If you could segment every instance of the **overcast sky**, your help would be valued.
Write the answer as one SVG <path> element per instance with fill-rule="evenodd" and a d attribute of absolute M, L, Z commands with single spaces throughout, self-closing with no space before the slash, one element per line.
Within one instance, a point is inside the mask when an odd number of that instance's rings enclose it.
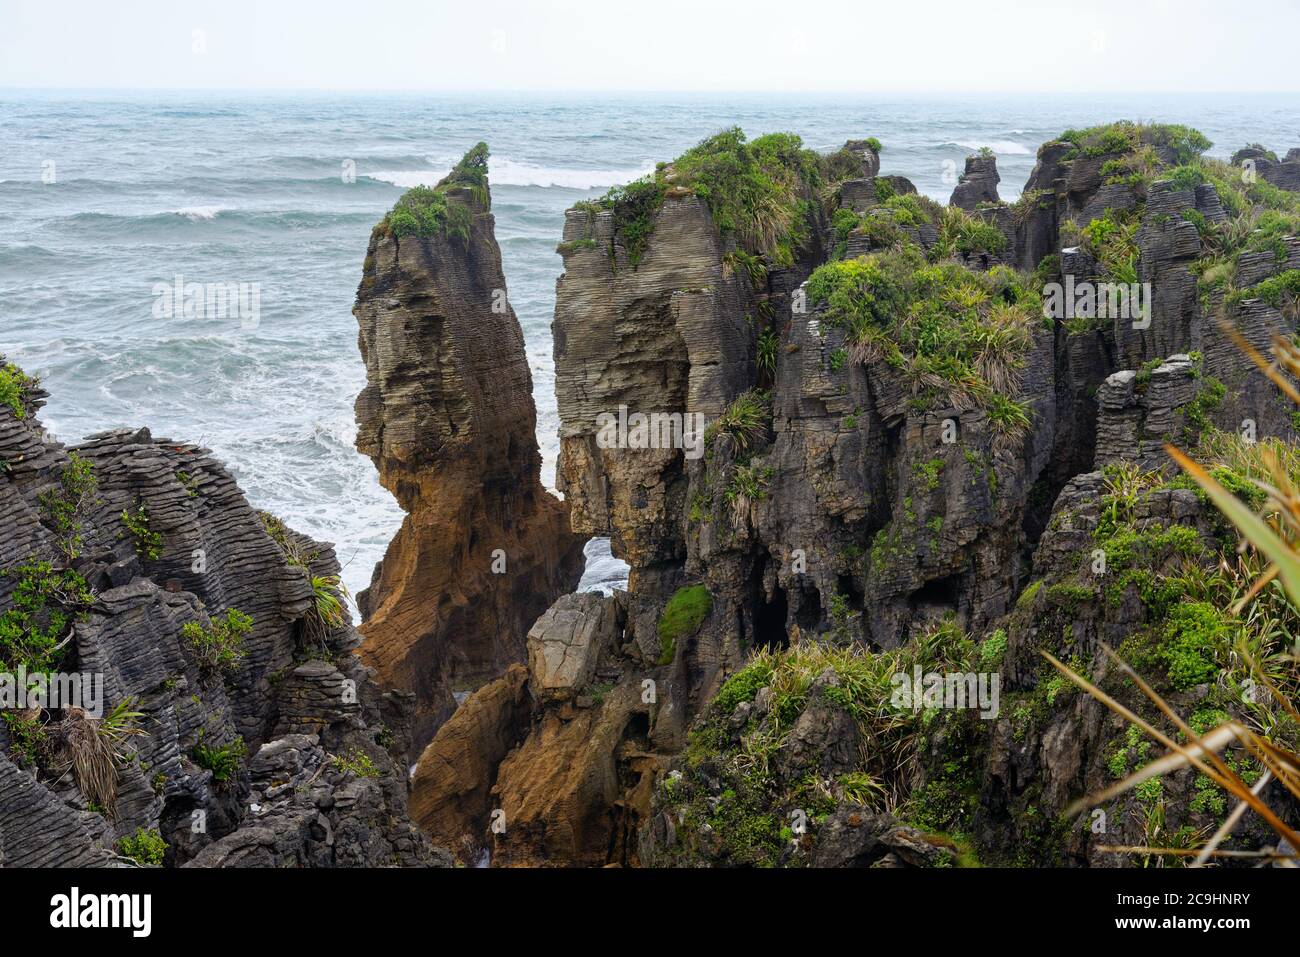
<path fill-rule="evenodd" d="M 278 88 L 344 90 L 687 90 L 1099 92 L 1279 92 L 1300 89 L 1295 66 L 1300 38 L 1300 0 L 1020 0 L 643 0 L 634 4 L 608 0 L 219 0 L 0 0 L 0 87 L 141 88 Z"/>

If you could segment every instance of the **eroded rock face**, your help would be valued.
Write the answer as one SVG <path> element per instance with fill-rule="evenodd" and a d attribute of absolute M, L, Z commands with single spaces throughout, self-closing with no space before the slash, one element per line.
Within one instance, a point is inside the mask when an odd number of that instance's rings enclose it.
<path fill-rule="evenodd" d="M 943 619 L 978 637 L 1002 626 L 1011 635 L 1004 678 L 1013 694 L 1036 695 L 1043 679 L 1037 651 L 1056 639 L 1032 630 L 1031 614 L 1088 552 L 1086 539 L 1065 541 L 1068 516 L 1103 488 L 1095 469 L 1127 461 L 1148 470 L 1165 464 L 1164 442 L 1191 443 L 1209 426 L 1233 430 L 1246 419 L 1270 436 L 1293 434 L 1270 387 L 1218 327 L 1223 292 L 1200 289 L 1191 267 L 1206 255 L 1200 230 L 1228 220 L 1222 200 L 1209 182 L 1190 188 L 1113 174 L 1128 155 L 1059 142 L 1043 147 L 1024 200 L 1012 206 L 997 201 L 995 164 L 975 157 L 954 199 L 1007 236 L 1004 253 L 963 257 L 975 269 L 1006 262 L 1049 282 L 1102 283 L 1112 267 L 1061 241 L 1061 228 L 1081 229 L 1104 215 L 1131 217 L 1136 277 L 1151 289 L 1145 314 L 1046 316 L 1017 370 L 1020 395 L 1032 409 L 1032 424 L 1021 440 L 999 441 L 978 410 L 919 407 L 909 383 L 885 362 L 845 362 L 850 343 L 816 309 L 794 308 L 800 283 L 835 243 L 823 220 L 820 248 L 796 267 L 756 278 L 727 273 L 732 252 L 691 196 L 670 192 L 636 264 L 628 259 L 610 213 L 581 208 L 568 213 L 555 333 L 566 486 L 577 526 L 611 536 L 632 567 L 625 645 L 653 661 L 655 622 L 684 584 L 703 582 L 714 604 L 698 633 L 672 650 L 678 706 L 690 719 L 702 711 L 723 679 L 759 647 L 779 648 L 801 637 L 861 641 L 877 649 L 898 647 Z M 1038 726 L 1005 719 L 963 730 L 959 740 L 934 742 L 933 759 L 957 749 L 981 792 L 981 836 L 987 848 L 1005 844 L 1011 806 L 1029 822 L 1045 806 L 1061 811 L 1082 789 L 1100 784 L 1101 761 L 1119 729 L 1086 701 Z M 543 708 L 530 739 L 503 763 L 497 791 L 529 825 L 505 840 L 515 860 L 592 860 L 588 806 L 624 806 L 631 789 L 611 798 L 606 751 L 615 737 L 595 714 L 552 704 Z M 698 462 L 667 450 L 597 449 L 595 415 L 625 405 L 635 411 L 706 409 L 757 387 L 771 392 L 771 424 L 751 438 L 743 460 L 762 469 L 764 495 L 723 499 L 718 487 L 739 459 L 735 449 L 713 444 Z M 808 707 L 780 758 L 830 778 L 850 765 L 855 730 L 831 709 Z M 867 164 L 837 185 L 834 202 L 860 216 L 911 190 L 901 178 L 881 177 L 874 149 Z M 741 321 L 757 304 L 779 305 L 779 347 L 769 376 L 736 360 L 749 349 Z M 1168 489 L 1147 504 L 1143 522 L 1189 523 L 1209 546 L 1217 527 L 1190 490 Z M 1261 351 L 1273 334 L 1293 332 L 1294 320 L 1248 294 L 1232 307 L 1236 328 Z M 1029 858 L 1101 862 L 1085 845 L 1025 823 L 1014 836 Z M 1246 289 L 1296 264 L 1272 252 L 1241 255 L 1236 281 Z M 1142 622 L 1129 596 L 1113 608 L 1096 605 L 1091 634 L 1117 640 L 1121 628 Z M 868 829 L 867 850 L 812 852 L 801 863 L 904 860 L 908 854 L 876 849 L 880 829 Z M 652 812 L 641 832 L 640 860 L 660 862 L 678 824 Z M 533 660 L 534 681 L 569 661 L 570 637 Z M 564 768 L 581 755 L 582 784 L 541 773 L 544 753 Z M 873 251 L 867 230 L 851 230 L 835 254 L 850 257 Z M 905 239 L 928 251 L 941 239 L 933 225 L 902 226 Z M 1139 133 L 1158 161 L 1176 166 L 1175 149 Z M 730 720 L 743 730 L 760 704 L 744 702 Z M 1032 580 L 1044 583 L 1039 605 L 1017 598 Z M 674 759 L 662 741 L 650 742 L 657 763 Z M 693 854 L 708 847 L 706 828 L 692 838 Z M 1068 583 L 1050 594 L 1056 603 L 1077 593 Z M 924 849 L 907 863 L 943 864 Z M 566 821 L 562 840 L 542 822 Z M 960 440 L 944 440 L 953 423 Z"/>
<path fill-rule="evenodd" d="M 982 203 L 999 203 L 997 184 L 1000 180 L 996 165 L 996 156 L 984 154 L 968 156 L 965 161 L 965 168 L 950 200 L 950 205 L 959 207 L 968 211 L 973 211 Z"/>
<path fill-rule="evenodd" d="M 411 815 L 421 828 L 442 845 L 452 848 L 466 863 L 477 863 L 485 852 L 490 840 L 491 793 L 499 764 L 527 734 L 534 704 L 528 690 L 528 670 L 521 665 L 512 665 L 504 676 L 489 683 L 470 696 L 439 729 L 420 757 L 412 783 Z"/>
<path fill-rule="evenodd" d="M 1134 462 L 1146 471 L 1171 465 L 1163 445 L 1170 440 L 1181 440 L 1188 432 L 1187 407 L 1194 400 L 1203 384 L 1196 364 L 1187 355 L 1176 355 L 1152 370 L 1124 370 L 1107 377 L 1096 397 L 1100 411 L 1097 429 L 1096 461 L 1099 466 L 1122 461 Z"/>
<path fill-rule="evenodd" d="M 362 656 L 385 686 L 414 692 L 417 702 L 413 741 L 417 753 L 454 708 L 453 692 L 474 689 L 524 658 L 527 630 L 554 599 L 575 587 L 582 568 L 581 540 L 569 532 L 562 504 L 541 486 L 531 379 L 518 320 L 508 301 L 486 183 L 481 193 L 461 187 L 448 191 L 446 201 L 465 210 L 469 225 L 463 238 L 447 230 L 428 236 L 387 234 L 381 227 L 372 234 L 355 309 L 368 382 L 357 400 L 358 448 L 375 461 L 381 480 L 408 514 L 360 601 L 364 616 Z"/>
<path fill-rule="evenodd" d="M 69 766 L 73 742 L 64 729 L 73 717 L 65 707 L 23 714 L 35 725 L 0 724 L 0 858 L 6 866 L 120 865 L 117 842 L 144 829 L 163 838 L 169 866 L 331 866 L 424 865 L 446 860 L 407 819 L 403 723 L 410 701 L 380 692 L 351 651 L 361 639 L 349 623 L 314 623 L 312 578 L 328 580 L 340 571 L 333 550 L 251 509 L 226 469 L 199 446 L 155 439 L 144 429 L 109 432 L 67 449 L 43 436 L 37 416 L 42 393 L 31 391 L 22 417 L 0 404 L 0 512 L 8 517 L 0 537 L 0 615 L 15 608 L 16 590 L 51 573 L 83 581 L 88 600 L 52 599 L 45 609 L 73 615 L 57 671 L 102 676 L 104 714 L 120 706 L 139 713 L 137 734 L 120 745 L 113 797 L 96 806 Z M 239 656 L 228 669 L 214 668 L 198 654 L 192 630 L 209 630 L 233 609 L 252 619 Z M 79 460 L 95 481 L 74 510 L 63 512 L 51 502 L 68 498 L 65 482 Z"/>
<path fill-rule="evenodd" d="M 563 596 L 538 619 L 528 635 L 528 655 L 533 691 L 542 700 L 562 700 L 578 694 L 592 679 L 602 653 L 620 636 L 617 606 L 597 593 Z"/>
<path fill-rule="evenodd" d="M 628 606 L 636 600 L 619 592 L 612 596 L 568 595 L 539 620 L 530 638 L 530 670 L 517 666 L 470 697 L 440 729 L 419 760 L 413 786 L 413 816 L 437 841 L 451 845 L 464 863 L 490 859 L 494 866 L 623 865 L 639 863 L 637 835 L 649 816 L 653 782 L 684 743 L 684 672 L 679 662 L 661 663 L 644 655 L 632 632 L 636 627 Z"/>
<path fill-rule="evenodd" d="M 1163 486 L 1136 495 L 1122 519 L 1137 530 L 1129 556 L 1111 548 L 1096 533 L 1101 523 L 1115 520 L 1113 492 L 1099 471 L 1077 476 L 1062 492 L 1034 557 L 1033 580 L 1013 613 L 1003 621 L 1008 646 L 1002 665 L 1002 711 L 981 742 L 979 800 L 974 822 L 989 859 L 1032 866 L 1120 866 L 1125 862 L 1098 849 L 1104 845 L 1142 845 L 1150 839 L 1144 828 L 1157 799 L 1138 791 L 1117 796 L 1084 819 L 1066 819 L 1063 812 L 1080 796 L 1100 791 L 1153 756 L 1156 750 L 1128 733 L 1128 724 L 1098 701 L 1066 684 L 1051 692 L 1042 651 L 1069 663 L 1131 710 L 1141 713 L 1150 705 L 1102 649 L 1103 642 L 1139 670 L 1176 712 L 1185 717 L 1233 706 L 1235 700 L 1206 675 L 1172 685 L 1164 673 L 1169 664 L 1154 653 L 1170 626 L 1169 611 L 1144 583 L 1184 575 L 1188 564 L 1210 569 L 1235 548 L 1236 534 L 1212 505 L 1189 488 Z M 1182 771 L 1163 777 L 1157 798 L 1167 828 L 1213 829 L 1217 820 L 1213 802 L 1197 799 L 1195 771 Z M 1239 827 L 1230 842 L 1234 848 L 1269 844 L 1269 830 L 1258 819 Z M 1270 789 L 1266 798 L 1276 806 L 1286 806 L 1286 796 Z M 1098 574 L 1098 548 L 1112 563 Z M 1166 543 L 1177 532 L 1186 532 L 1178 548 Z"/>
<path fill-rule="evenodd" d="M 561 248 L 566 270 L 558 283 L 554 331 L 557 402 L 561 411 L 561 441 L 558 478 L 575 532 L 611 536 L 614 553 L 638 569 L 658 563 L 680 561 L 685 552 L 681 519 L 687 482 L 681 449 L 601 449 L 597 442 L 599 415 L 628 413 L 717 416 L 748 383 L 754 355 L 753 329 L 744 321 L 752 297 L 744 277 L 723 263 L 726 249 L 703 201 L 694 196 L 669 196 L 655 218 L 654 237 L 634 268 L 614 227 L 612 211 L 569 210 Z"/>

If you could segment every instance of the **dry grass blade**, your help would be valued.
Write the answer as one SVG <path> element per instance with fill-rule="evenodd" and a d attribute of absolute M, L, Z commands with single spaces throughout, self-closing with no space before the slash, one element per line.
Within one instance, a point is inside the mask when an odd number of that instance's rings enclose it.
<path fill-rule="evenodd" d="M 1104 653 L 1112 661 L 1137 685 L 1139 689 L 1165 716 L 1171 720 L 1179 731 L 1191 742 L 1191 746 L 1204 752 L 1220 773 L 1226 778 L 1231 777 L 1233 773 L 1226 763 L 1217 754 L 1218 749 L 1207 747 L 1201 739 L 1132 668 L 1117 655 L 1107 644 L 1103 643 L 1101 647 Z"/>
<path fill-rule="evenodd" d="M 122 701 L 109 713 L 100 718 L 91 717 L 81 708 L 67 708 L 59 725 L 59 733 L 77 784 L 87 801 L 102 808 L 110 815 L 115 814 L 116 800 L 117 769 L 123 758 L 122 751 L 127 738 L 146 734 L 135 724 L 144 714 L 131 710 L 136 699 L 130 698 Z"/>
<path fill-rule="evenodd" d="M 1217 323 L 1221 331 L 1232 340 L 1237 347 L 1276 385 L 1296 404 L 1300 406 L 1300 391 L 1278 371 L 1276 363 L 1270 361 L 1255 349 L 1235 327 L 1225 321 L 1221 320 Z"/>
<path fill-rule="evenodd" d="M 1276 579 L 1279 571 L 1277 564 L 1270 564 L 1268 567 L 1252 585 L 1245 595 L 1233 605 L 1231 613 L 1235 616 L 1241 614 L 1250 603 L 1254 601 L 1267 585 Z"/>
<path fill-rule="evenodd" d="M 1180 753 L 1187 761 L 1224 787 L 1228 786 L 1219 773 L 1202 762 L 1198 755 L 1192 754 L 1189 749 L 1176 743 L 1144 720 L 1058 660 L 1045 650 L 1039 652 L 1059 671 L 1082 689 L 1172 751 Z M 1065 812 L 1068 816 L 1096 803 L 1089 796 L 1076 802 Z"/>
<path fill-rule="evenodd" d="M 109 738 L 99 733 L 98 722 L 79 708 L 68 708 L 60 724 L 61 737 L 70 759 L 76 783 L 88 802 L 100 806 L 111 814 L 115 811 L 117 774 L 115 751 Z"/>
<path fill-rule="evenodd" d="M 1241 653 L 1244 660 L 1272 696 L 1292 718 L 1300 722 L 1300 715 L 1287 696 L 1282 693 L 1258 664 L 1248 650 L 1243 649 Z"/>
<path fill-rule="evenodd" d="M 1295 797 L 1300 798 L 1300 781 L 1297 777 L 1297 770 L 1294 756 L 1280 751 L 1260 736 L 1251 732 L 1243 741 L 1248 750 L 1264 768 L 1271 772 Z"/>
<path fill-rule="evenodd" d="M 1236 496 L 1226 490 L 1204 469 L 1172 445 L 1165 444 L 1166 451 L 1201 487 L 1225 516 L 1229 518 L 1246 539 L 1278 567 L 1283 586 L 1294 602 L 1300 603 L 1300 557 L 1267 524 Z"/>
<path fill-rule="evenodd" d="M 1192 866 L 1197 867 L 1203 866 L 1210 857 L 1215 855 L 1219 846 L 1232 831 L 1243 816 L 1248 806 L 1246 802 L 1240 801 L 1212 836 L 1198 855 Z M 1251 790 L 1258 797 L 1272 778 L 1271 772 L 1265 771 Z"/>
<path fill-rule="evenodd" d="M 1067 815 L 1072 815 L 1087 808 L 1101 804 L 1135 787 L 1148 779 L 1188 767 L 1193 763 L 1188 756 L 1181 753 L 1170 753 L 1145 765 L 1112 786 L 1077 801 L 1066 810 Z M 1201 739 L 1201 746 L 1188 749 L 1193 754 L 1198 756 L 1220 750 L 1246 730 L 1242 726 L 1226 724 L 1215 729 Z"/>
<path fill-rule="evenodd" d="M 1189 747 L 1177 743 L 1045 651 L 1040 652 L 1055 668 L 1085 691 L 1173 752 L 1178 752 L 1185 760 L 1223 788 L 1250 805 L 1274 830 L 1294 847 L 1300 847 L 1300 836 L 1280 819 L 1261 799 L 1254 795 L 1237 774 L 1229 769 L 1226 776 L 1207 764 Z M 1068 815 L 1098 803 L 1089 796 L 1076 802 L 1066 811 Z M 1251 735 L 1246 729 L 1240 728 L 1242 741 Z M 1210 757 L 1217 765 L 1223 765 L 1218 756 L 1211 753 Z M 1169 711 L 1161 700 L 1162 710 Z"/>

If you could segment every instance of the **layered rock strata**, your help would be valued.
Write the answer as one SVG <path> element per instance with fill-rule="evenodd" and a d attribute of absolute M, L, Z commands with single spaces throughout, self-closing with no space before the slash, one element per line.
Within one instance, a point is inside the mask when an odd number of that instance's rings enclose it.
<path fill-rule="evenodd" d="M 1021 201 L 999 202 L 993 159 L 977 157 L 951 208 L 934 208 L 901 177 L 880 175 L 878 146 L 855 140 L 837 155 L 837 172 L 797 209 L 805 238 L 794 256 L 752 263 L 730 220 L 667 166 L 661 202 L 634 220 L 615 203 L 577 206 L 566 217 L 554 331 L 562 439 L 560 473 L 576 531 L 608 535 L 632 568 L 629 593 L 609 599 L 564 599 L 539 620 L 529 639 L 529 671 L 474 697 L 428 746 L 417 772 L 442 802 L 457 786 L 474 794 L 474 812 L 436 836 L 502 863 L 634 863 L 945 864 L 975 852 L 1006 863 L 1113 863 L 1083 829 L 1066 835 L 1056 819 L 1070 801 L 1115 773 L 1126 732 L 1091 699 L 1062 693 L 1037 652 L 1047 649 L 1110 681 L 1098 644 L 1137 630 L 1154 662 L 1180 608 L 1152 603 L 1142 583 L 1175 567 L 1153 551 L 1113 589 L 1075 579 L 1098 534 L 1097 501 L 1113 495 L 1114 467 L 1155 474 L 1118 531 L 1176 545 L 1209 569 L 1228 551 L 1223 523 L 1189 488 L 1171 485 L 1162 443 L 1193 445 L 1211 428 L 1235 434 L 1247 419 L 1262 437 L 1293 438 L 1289 411 L 1220 326 L 1225 315 L 1258 349 L 1295 330 L 1295 311 L 1267 282 L 1293 269 L 1294 236 L 1234 254 L 1232 287 L 1208 280 L 1207 263 L 1250 198 L 1197 158 L 1196 137 L 1183 129 L 1119 124 L 1045 144 Z M 1028 412 L 1023 430 L 1001 428 L 1005 407 L 961 396 L 948 404 L 864 340 L 804 283 L 819 265 L 867 255 L 888 262 L 910 246 L 931 263 L 956 263 L 1001 288 L 1009 305 L 1068 284 L 1146 283 L 1138 313 L 1046 312 L 1020 343 L 1008 396 Z M 959 659 L 973 639 L 1009 693 L 1000 717 L 947 722 L 905 769 L 889 768 L 891 806 L 914 825 L 876 814 L 873 755 L 841 703 L 854 693 L 834 664 L 782 711 L 760 676 L 799 647 L 868 648 L 881 655 L 937 647 Z M 599 416 L 622 408 L 634 413 L 702 412 L 732 439 L 707 441 L 699 458 L 680 448 L 613 448 L 599 440 Z M 733 779 L 736 752 L 776 735 L 768 778 Z M 474 737 L 493 742 L 465 786 L 437 770 Z M 1164 690 L 1181 706 L 1210 707 L 1180 672 Z M 815 805 L 813 826 L 782 842 L 780 821 Z M 1192 828 L 1214 823 L 1204 801 L 1170 816 Z M 1170 802 L 1193 797 L 1186 774 L 1170 783 Z M 1136 840 L 1133 804 L 1112 837 Z M 735 416 L 766 408 L 755 423 L 738 430 Z M 961 843 L 932 834 L 961 830 Z"/>
<path fill-rule="evenodd" d="M 359 345 L 367 368 L 367 384 L 357 400 L 358 448 L 374 460 L 382 482 L 408 514 L 359 602 L 364 616 L 362 656 L 376 670 L 382 685 L 414 693 L 418 702 L 412 741 L 421 748 L 456 706 L 455 697 L 478 688 L 524 658 L 527 630 L 555 598 L 573 589 L 582 569 L 582 540 L 570 534 L 562 504 L 541 485 L 531 378 L 519 323 L 509 300 L 494 228 L 483 148 L 480 185 L 446 179 L 434 192 L 447 209 L 445 222 L 463 225 L 404 233 L 385 222 L 372 233 L 354 312 L 360 325 Z"/>
<path fill-rule="evenodd" d="M 228 471 L 198 445 L 153 438 L 147 429 L 110 431 L 68 448 L 44 435 L 37 416 L 45 395 L 29 379 L 14 405 L 0 405 L 0 512 L 5 518 L 0 543 L 0 654 L 8 671 L 19 666 L 102 680 L 101 717 L 92 700 L 7 711 L 0 727 L 0 863 L 6 866 L 165 864 L 169 866 L 416 866 L 449 861 L 411 823 L 406 814 L 405 733 L 413 703 L 408 695 L 381 693 L 353 652 L 361 638 L 345 619 L 318 614 L 317 596 L 337 588 L 338 563 L 333 550 L 250 508 Z M 92 739 L 106 743 L 109 764 L 91 777 Z M 141 834 L 151 836 L 153 854 L 140 854 Z M 247 616 L 244 626 L 223 630 L 232 616 Z M 210 654 L 219 645 L 229 652 L 223 659 Z"/>

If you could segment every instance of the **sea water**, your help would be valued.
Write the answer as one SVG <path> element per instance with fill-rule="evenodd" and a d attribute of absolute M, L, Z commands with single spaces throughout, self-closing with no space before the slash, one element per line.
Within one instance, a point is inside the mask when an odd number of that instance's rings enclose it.
<path fill-rule="evenodd" d="M 365 381 L 351 311 L 371 227 L 409 186 L 435 183 L 478 140 L 488 141 L 494 210 L 510 297 L 523 328 L 533 378 L 544 481 L 553 486 L 558 430 L 550 333 L 564 209 L 644 174 L 717 130 L 738 124 L 751 136 L 778 130 L 796 132 L 815 150 L 832 150 L 851 137 L 882 140 L 882 172 L 909 176 L 923 193 L 946 202 L 966 154 L 986 146 L 997 154 L 1003 199 L 1017 198 L 1032 168 L 1037 147 L 1063 130 L 1122 118 L 1189 123 L 1215 140 L 1212 155 L 1224 156 L 1257 140 L 1280 153 L 1300 143 L 1300 112 L 1293 96 L 903 96 L 755 94 L 389 94 L 0 91 L 0 352 L 42 378 L 52 396 L 42 420 L 64 442 L 113 427 L 148 425 L 156 436 L 203 443 L 228 465 L 253 504 L 318 538 L 336 543 L 349 588 L 363 588 L 403 516 L 367 458 L 356 452 L 352 403 Z M 256 324 L 231 316 L 157 316 L 155 288 L 179 277 L 197 283 L 256 284 L 261 296 Z M 590 543 L 583 589 L 617 588 L 627 572 L 603 540 Z"/>

